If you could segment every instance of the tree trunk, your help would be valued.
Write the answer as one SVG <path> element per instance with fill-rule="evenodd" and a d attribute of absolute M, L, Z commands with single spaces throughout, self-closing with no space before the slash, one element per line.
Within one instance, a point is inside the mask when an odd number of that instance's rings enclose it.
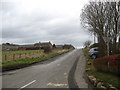
<path fill-rule="evenodd" d="M 106 45 L 104 41 L 100 35 L 98 38 L 98 42 L 99 46 L 98 44 L 99 48 L 99 57 L 107 56 L 106 55 L 106 51 L 107 53 L 106 49 Z"/>
<path fill-rule="evenodd" d="M 116 43 L 117 39 L 116 36 L 113 41 L 113 47 L 112 51 L 113 53 L 111 54 L 116 54 L 117 52 L 117 41 Z"/>
<path fill-rule="evenodd" d="M 120 53 L 120 37 L 119 35 L 118 47 L 118 53 Z"/>

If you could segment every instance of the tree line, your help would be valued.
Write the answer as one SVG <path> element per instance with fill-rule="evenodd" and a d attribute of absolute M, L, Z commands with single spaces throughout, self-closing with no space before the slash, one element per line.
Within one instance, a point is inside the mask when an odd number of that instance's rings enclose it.
<path fill-rule="evenodd" d="M 95 35 L 97 38 L 99 46 L 100 57 L 107 55 L 109 56 L 110 55 L 116 54 L 120 53 L 120 0 L 112 0 L 111 2 L 108 0 L 104 1 L 100 0 L 102 1 L 94 1 L 90 2 L 86 5 L 84 7 L 82 10 L 82 12 L 80 16 L 82 25 L 86 27 L 88 31 Z"/>

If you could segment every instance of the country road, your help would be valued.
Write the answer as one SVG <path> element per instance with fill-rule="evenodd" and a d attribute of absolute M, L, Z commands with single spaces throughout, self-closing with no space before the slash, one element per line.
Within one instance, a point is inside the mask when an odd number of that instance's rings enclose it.
<path fill-rule="evenodd" d="M 86 82 L 84 78 L 84 74 L 86 61 L 84 57 L 83 53 L 81 49 L 76 49 L 72 51 L 54 58 L 49 60 L 32 65 L 31 66 L 16 70 L 5 72 L 3 73 L 2 78 L 3 82 L 2 86 L 4 86 L 1 88 L 18 88 L 18 90 L 20 90 L 24 88 L 88 88 L 88 84 Z"/>

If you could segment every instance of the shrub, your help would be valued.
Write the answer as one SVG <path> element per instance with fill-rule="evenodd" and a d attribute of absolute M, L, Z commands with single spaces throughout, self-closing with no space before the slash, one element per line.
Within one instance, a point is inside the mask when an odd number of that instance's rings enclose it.
<path fill-rule="evenodd" d="M 116 55 L 108 56 L 105 56 L 101 58 L 97 58 L 93 63 L 93 64 L 96 69 L 96 70 L 105 72 L 109 72 L 117 74 L 120 74 L 120 54 Z"/>

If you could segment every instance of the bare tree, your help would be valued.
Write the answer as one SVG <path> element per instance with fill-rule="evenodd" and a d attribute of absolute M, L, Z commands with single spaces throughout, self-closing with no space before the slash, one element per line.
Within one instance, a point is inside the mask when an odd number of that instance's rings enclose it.
<path fill-rule="evenodd" d="M 114 53 L 115 55 L 117 48 L 117 41 L 118 35 L 120 31 L 120 29 L 117 27 L 120 25 L 118 21 L 119 21 L 119 17 L 120 17 L 119 13 L 120 9 L 119 10 L 120 5 L 120 1 L 118 2 L 115 1 L 111 2 L 110 2 L 106 0 L 106 2 L 88 2 L 90 3 L 83 8 L 83 11 L 81 15 L 81 21 L 83 24 L 83 25 L 87 27 L 89 31 L 96 35 L 98 38 L 99 48 L 101 49 L 99 49 L 101 54 L 100 54 L 101 56 L 108 55 L 109 55 L 111 51 L 113 55 Z M 111 48 L 112 47 L 114 46 L 114 48 Z M 111 47 L 110 46 L 111 44 Z"/>
<path fill-rule="evenodd" d="M 88 40 L 84 42 L 84 47 L 87 48 L 89 47 L 92 42 L 89 40 Z"/>

